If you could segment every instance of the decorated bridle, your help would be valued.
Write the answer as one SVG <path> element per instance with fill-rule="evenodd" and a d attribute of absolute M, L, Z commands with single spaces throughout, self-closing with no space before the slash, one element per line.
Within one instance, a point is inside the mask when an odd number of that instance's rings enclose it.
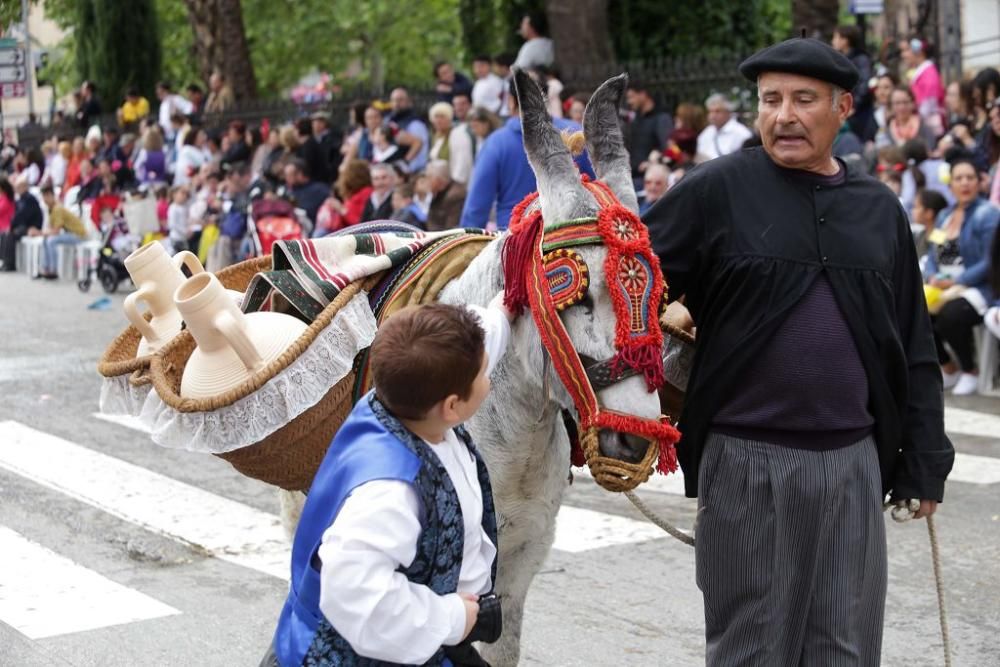
<path fill-rule="evenodd" d="M 505 304 L 517 314 L 528 306 L 556 372 L 573 401 L 579 417 L 583 454 L 594 478 L 603 487 L 612 491 L 629 491 L 648 479 L 654 468 L 664 474 L 678 469 L 674 446 L 681 436 L 666 417 L 646 419 L 601 407 L 595 392 L 633 375 L 643 374 L 648 390 L 657 391 L 664 383 L 662 351 L 664 338 L 659 323 L 660 307 L 664 300 L 665 286 L 657 259 L 652 251 L 647 230 L 636 214 L 621 205 L 605 184 L 584 178 L 582 183 L 599 204 L 597 216 L 565 221 L 545 226 L 537 193 L 531 194 L 512 211 L 510 233 L 503 250 Z M 615 356 L 585 367 L 559 316 L 560 312 L 583 301 L 589 286 L 589 268 L 581 255 L 571 248 L 587 245 L 604 245 L 608 252 L 603 268 L 616 317 Z M 601 455 L 598 434 L 603 429 L 642 437 L 651 442 L 641 462 L 633 464 Z"/>

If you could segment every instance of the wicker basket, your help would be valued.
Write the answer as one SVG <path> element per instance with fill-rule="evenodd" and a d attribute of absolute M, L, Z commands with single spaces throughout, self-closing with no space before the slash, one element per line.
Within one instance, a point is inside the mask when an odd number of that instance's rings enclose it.
<path fill-rule="evenodd" d="M 134 325 L 130 325 L 115 338 L 105 351 L 98 364 L 98 372 L 105 378 L 112 379 L 127 376 L 130 384 L 136 387 L 150 385 L 149 369 L 154 355 L 136 356 L 142 335 Z M 246 261 L 229 267 L 216 275 L 225 288 L 244 292 L 255 274 L 270 268 L 271 257 L 267 256 Z M 144 316 L 148 322 L 151 316 L 147 311 Z"/>
<path fill-rule="evenodd" d="M 331 440 L 352 408 L 352 395 L 355 373 L 351 371 L 328 391 L 319 402 L 264 439 L 249 446 L 216 455 L 226 460 L 244 475 L 290 490 L 307 490 L 325 454 Z M 214 397 L 202 399 L 181 398 L 180 386 L 184 368 L 196 345 L 190 332 L 184 331 L 153 356 L 150 375 L 154 387 L 161 400 L 171 408 L 180 412 L 210 412 L 226 407 L 258 390 L 297 359 L 332 321 L 337 312 L 361 291 L 369 289 L 381 275 L 350 284 L 328 305 L 295 343 L 263 369 L 232 390 Z M 251 262 L 245 262 L 219 273 L 220 280 L 227 273 L 253 276 L 261 268 L 244 266 Z"/>

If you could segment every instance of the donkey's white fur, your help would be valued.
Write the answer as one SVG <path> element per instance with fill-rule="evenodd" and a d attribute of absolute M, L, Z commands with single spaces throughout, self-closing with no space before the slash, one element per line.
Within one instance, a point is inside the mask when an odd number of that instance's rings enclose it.
<path fill-rule="evenodd" d="M 553 543 L 556 516 L 569 478 L 570 441 L 561 417 L 561 408 L 575 413 L 573 402 L 550 364 L 545 364 L 541 339 L 529 312 L 515 321 L 508 350 L 493 372 L 491 393 L 467 426 L 489 469 L 498 519 L 499 547 L 496 590 L 503 600 L 503 635 L 496 644 L 481 646 L 485 659 L 496 667 L 509 667 L 518 664 L 524 603 L 529 585 L 542 565 Z M 545 109 L 536 85 L 518 72 L 526 148 L 537 175 L 544 219 L 549 223 L 596 214 L 597 204 L 581 185 L 568 153 L 553 141 L 559 140 L 546 115 L 527 116 L 535 109 Z M 590 297 L 594 307 L 576 306 L 563 311 L 562 319 L 578 353 L 600 361 L 614 356 L 615 318 L 603 271 L 606 249 L 600 245 L 576 248 L 590 268 Z M 461 276 L 445 287 L 438 299 L 443 303 L 486 305 L 503 287 L 501 256 L 505 236 L 489 244 Z M 598 393 L 604 407 L 646 418 L 656 418 L 660 411 L 658 395 L 648 391 L 641 376 L 635 376 Z M 591 155 L 599 174 L 604 171 L 614 183 L 613 169 L 621 166 L 621 134 L 609 149 L 591 144 Z M 623 76 L 608 82 L 593 97 L 605 106 L 604 112 L 614 114 L 624 85 Z M 303 495 L 282 494 L 282 517 L 295 520 Z M 612 185 L 624 204 L 634 209 L 635 192 L 620 192 Z M 630 183 L 623 174 L 617 182 Z M 607 130 L 613 139 L 617 127 Z M 606 153 L 606 165 L 599 162 Z"/>

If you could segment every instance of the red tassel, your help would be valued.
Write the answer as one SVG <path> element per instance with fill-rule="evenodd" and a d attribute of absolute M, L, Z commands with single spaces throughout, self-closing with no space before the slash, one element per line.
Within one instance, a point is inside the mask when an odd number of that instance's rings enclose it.
<path fill-rule="evenodd" d="M 665 381 L 661 351 L 658 345 L 649 344 L 637 346 L 627 346 L 622 348 L 615 357 L 614 366 L 615 373 L 624 365 L 644 374 L 648 391 L 654 391 L 662 387 Z"/>
<path fill-rule="evenodd" d="M 536 250 L 537 236 L 542 226 L 542 217 L 540 211 L 533 212 L 527 220 L 523 220 L 524 213 L 533 200 L 535 195 L 530 195 L 512 211 L 510 232 L 504 244 L 501 254 L 501 259 L 504 278 L 504 305 L 516 315 L 520 315 L 528 304 L 528 276 L 532 259 Z"/>
<path fill-rule="evenodd" d="M 665 475 L 674 472 L 678 469 L 678 465 L 675 448 L 673 444 L 665 440 L 659 440 L 659 450 L 656 468 L 657 473 Z"/>
<path fill-rule="evenodd" d="M 571 465 L 575 467 L 582 467 L 586 465 L 586 458 L 578 436 L 571 438 Z"/>

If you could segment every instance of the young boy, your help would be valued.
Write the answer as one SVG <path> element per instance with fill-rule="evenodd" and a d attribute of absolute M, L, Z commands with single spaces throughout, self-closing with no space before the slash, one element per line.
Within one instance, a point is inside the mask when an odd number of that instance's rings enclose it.
<path fill-rule="evenodd" d="M 371 348 L 371 368 L 375 389 L 360 400 L 335 437 L 309 491 L 293 544 L 291 589 L 276 630 L 272 650 L 262 664 L 284 667 L 367 664 L 366 658 L 384 664 L 486 666 L 471 645 L 472 640 L 495 641 L 487 626 L 498 623 L 499 607 L 488 597 L 480 614 L 479 598 L 492 592 L 496 570 L 496 522 L 487 470 L 462 425 L 473 415 L 489 392 L 489 376 L 508 344 L 511 318 L 499 295 L 487 309 L 434 304 L 401 311 L 381 325 Z"/>

